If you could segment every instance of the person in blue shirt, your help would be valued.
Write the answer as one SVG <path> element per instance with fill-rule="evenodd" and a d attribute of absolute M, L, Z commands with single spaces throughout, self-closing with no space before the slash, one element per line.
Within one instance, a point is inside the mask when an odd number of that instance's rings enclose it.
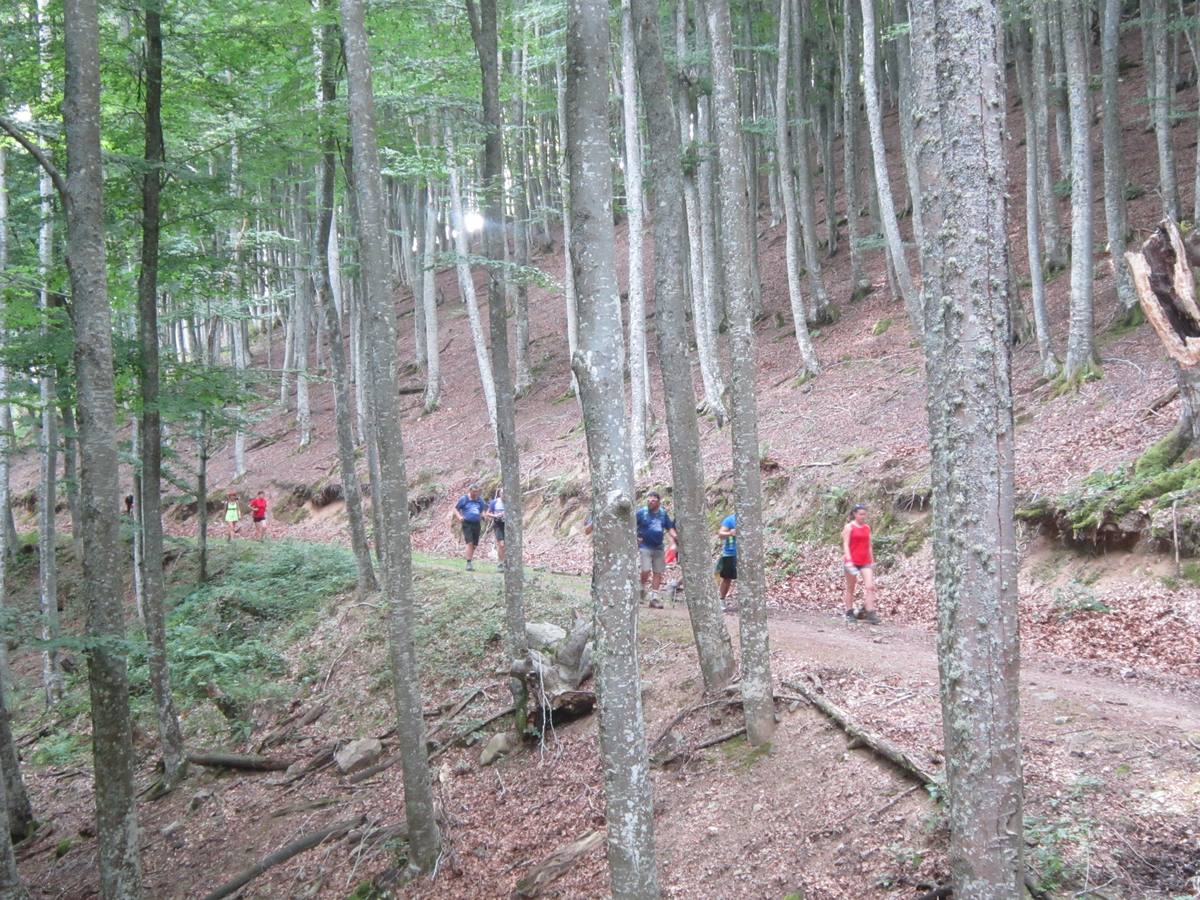
<path fill-rule="evenodd" d="M 724 602 L 732 589 L 733 583 L 737 578 L 737 545 L 736 514 L 732 514 L 725 517 L 720 524 L 718 534 L 722 541 L 721 554 L 718 560 L 716 572 L 720 580 L 719 591 L 720 599 Z"/>
<path fill-rule="evenodd" d="M 497 547 L 498 569 L 504 571 L 505 561 L 505 506 L 503 498 L 503 487 L 497 487 L 494 497 L 488 504 L 484 512 L 484 517 L 491 521 Z"/>
<path fill-rule="evenodd" d="M 674 521 L 662 506 L 660 495 L 656 492 L 649 492 L 646 504 L 636 512 L 636 527 L 639 552 L 642 590 L 644 595 L 648 583 L 650 585 L 649 604 L 651 608 L 662 608 L 659 593 L 666 568 L 664 539 L 668 534 L 674 543 L 677 539 Z"/>
<path fill-rule="evenodd" d="M 467 494 L 459 498 L 454 509 L 454 515 L 461 524 L 463 536 L 466 546 L 466 569 L 473 572 L 473 559 L 481 534 L 481 522 L 488 504 L 481 496 L 479 484 L 471 484 Z"/>

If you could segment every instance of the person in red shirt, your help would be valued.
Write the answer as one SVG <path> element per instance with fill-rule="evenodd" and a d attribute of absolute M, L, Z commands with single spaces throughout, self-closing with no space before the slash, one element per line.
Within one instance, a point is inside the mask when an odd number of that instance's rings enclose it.
<path fill-rule="evenodd" d="M 866 523 L 867 513 L 866 507 L 860 504 L 853 507 L 850 520 L 843 529 L 842 538 L 846 584 L 844 596 L 845 618 L 849 621 L 856 621 L 858 617 L 854 608 L 854 596 L 857 580 L 861 577 L 863 584 L 864 602 L 861 617 L 871 625 L 879 624 L 880 620 L 875 610 L 875 588 L 870 526 Z"/>
<path fill-rule="evenodd" d="M 254 498 L 249 503 L 251 511 L 254 530 L 256 540 L 263 540 L 265 536 L 265 525 L 267 506 L 267 502 L 264 492 L 260 490 Z"/>

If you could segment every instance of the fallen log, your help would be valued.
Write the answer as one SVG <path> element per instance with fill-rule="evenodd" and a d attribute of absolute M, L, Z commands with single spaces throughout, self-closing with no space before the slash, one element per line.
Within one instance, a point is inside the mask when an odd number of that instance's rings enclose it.
<path fill-rule="evenodd" d="M 442 730 L 468 705 L 478 696 L 484 693 L 483 688 L 476 686 L 466 694 L 460 702 L 456 704 L 430 733 L 428 737 L 431 739 Z"/>
<path fill-rule="evenodd" d="M 945 787 L 941 777 L 923 766 L 908 753 L 885 738 L 870 731 L 852 720 L 847 712 L 833 704 L 814 690 L 799 682 L 784 682 L 784 686 L 799 693 L 853 738 L 861 741 L 863 745 L 927 786 L 934 787 L 940 790 Z"/>
<path fill-rule="evenodd" d="M 604 843 L 605 832 L 601 830 L 593 830 L 581 838 L 557 849 L 517 883 L 512 894 L 513 898 L 536 898 L 549 884 L 569 870 L 579 858 Z"/>
<path fill-rule="evenodd" d="M 323 715 L 327 708 L 327 704 L 319 703 L 302 714 L 298 712 L 288 717 L 278 726 L 261 740 L 258 746 L 258 752 L 261 753 L 265 750 L 285 742 L 298 730 L 315 722 Z"/>
<path fill-rule="evenodd" d="M 189 753 L 187 757 L 189 763 L 205 767 L 224 768 L 251 771 L 284 771 L 292 765 L 293 761 L 288 759 L 281 759 L 263 756 L 237 754 L 217 752 L 207 753 Z"/>
<path fill-rule="evenodd" d="M 366 817 L 362 815 L 306 834 L 260 860 L 205 896 L 204 900 L 220 900 L 237 892 L 244 886 L 274 866 L 285 861 L 298 854 L 318 846 L 331 838 L 338 838 L 365 822 Z"/>

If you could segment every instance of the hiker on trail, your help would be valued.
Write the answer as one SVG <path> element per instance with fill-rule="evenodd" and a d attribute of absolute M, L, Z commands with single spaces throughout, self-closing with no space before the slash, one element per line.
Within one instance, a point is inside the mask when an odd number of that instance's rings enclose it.
<path fill-rule="evenodd" d="M 134 499 L 134 495 L 131 493 L 124 496 L 124 514 L 127 516 L 132 517 L 133 513 Z"/>
<path fill-rule="evenodd" d="M 503 487 L 498 487 L 492 500 L 488 504 L 483 516 L 491 522 L 497 546 L 498 568 L 503 572 L 505 563 L 505 507 L 503 497 Z"/>
<path fill-rule="evenodd" d="M 642 593 L 645 594 L 647 584 L 650 583 L 649 606 L 653 608 L 663 608 L 659 596 L 666 565 L 665 556 L 664 537 L 669 534 L 673 542 L 677 540 L 675 524 L 661 504 L 661 496 L 656 492 L 649 492 L 646 505 L 638 510 L 636 516 L 636 525 L 640 564 Z"/>
<path fill-rule="evenodd" d="M 237 492 L 230 490 L 227 495 L 227 500 L 225 506 L 225 520 L 227 532 L 227 542 L 231 541 L 237 532 L 241 516 L 241 510 Z"/>
<path fill-rule="evenodd" d="M 254 498 L 249 502 L 254 529 L 255 539 L 260 541 L 264 539 L 265 535 L 265 525 L 267 509 L 267 502 L 264 492 L 260 490 Z"/>
<path fill-rule="evenodd" d="M 737 545 L 736 514 L 730 514 L 721 521 L 717 535 L 722 539 L 721 553 L 718 559 L 716 571 L 720 581 L 719 586 L 719 596 L 722 603 L 726 600 L 737 578 Z"/>
<path fill-rule="evenodd" d="M 846 584 L 844 597 L 845 617 L 848 621 L 855 621 L 860 617 L 871 625 L 879 624 L 880 620 L 875 610 L 875 589 L 870 526 L 866 523 L 867 514 L 866 507 L 860 504 L 853 507 L 850 520 L 843 529 L 842 538 Z M 861 613 L 856 613 L 854 606 L 854 592 L 859 576 L 863 584 L 864 602 Z"/>
<path fill-rule="evenodd" d="M 454 510 L 455 517 L 461 524 L 464 541 L 466 545 L 466 571 L 473 571 L 473 559 L 480 539 L 482 519 L 488 504 L 481 496 L 479 484 L 471 484 L 467 494 L 459 498 Z"/>

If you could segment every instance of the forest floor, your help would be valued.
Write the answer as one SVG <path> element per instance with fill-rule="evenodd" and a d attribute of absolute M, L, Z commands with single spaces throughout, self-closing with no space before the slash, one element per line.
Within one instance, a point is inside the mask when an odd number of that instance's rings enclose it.
<path fill-rule="evenodd" d="M 655 829 L 664 896 L 837 898 L 911 896 L 947 876 L 945 821 L 934 797 L 867 749 L 849 747 L 846 735 L 806 702 L 780 700 L 778 734 L 768 750 L 751 750 L 740 737 L 694 752 L 695 744 L 739 726 L 738 708 L 724 705 L 695 710 L 661 742 L 683 757 L 654 771 Z M 1028 865 L 1046 888 L 1081 898 L 1171 898 L 1200 891 L 1200 687 L 1191 679 L 1144 675 L 1131 679 L 1035 650 L 1024 655 L 1021 680 Z M 233 773 L 194 768 L 187 782 L 169 798 L 140 805 L 146 874 L 152 897 L 197 897 L 304 833 L 336 822 L 366 817 L 356 832 L 273 868 L 246 887 L 243 897 L 369 897 L 403 859 L 404 843 L 393 835 L 374 842 L 371 835 L 403 821 L 403 789 L 398 766 L 353 785 L 332 766 L 291 782 L 284 773 Z M 437 875 L 403 888 L 403 897 L 502 898 L 552 850 L 603 827 L 603 794 L 593 715 L 552 729 L 489 768 L 479 765 L 480 748 L 505 719 L 453 746 L 432 763 L 446 847 Z M 393 752 L 385 611 L 337 593 L 310 616 L 267 676 L 273 690 L 259 689 L 246 725 L 234 731 L 201 699 L 183 704 L 191 748 L 251 751 L 287 717 L 324 705 L 324 714 L 266 752 L 287 761 L 318 758 L 329 742 L 381 736 L 385 758 Z M 781 695 L 801 681 L 937 772 L 942 762 L 935 648 L 924 628 L 847 624 L 830 611 L 773 615 L 770 627 L 775 672 Z M 489 564 L 467 574 L 458 560 L 421 557 L 416 570 L 429 728 L 440 740 L 475 726 L 508 703 L 500 656 L 500 578 Z M 77 738 L 73 754 L 26 767 L 36 810 L 48 827 L 20 851 L 22 872 L 37 896 L 80 898 L 96 893 L 86 715 L 79 709 L 66 732 Z M 678 713 L 704 703 L 685 606 L 640 613 L 640 648 L 648 741 L 657 739 Z M 589 605 L 587 580 L 577 576 L 533 572 L 528 600 L 530 618 L 569 626 Z M 270 568 L 272 545 L 216 546 L 215 579 L 204 600 L 254 597 L 235 575 L 235 560 Z M 543 896 L 602 897 L 608 894 L 603 846 L 584 854 Z M 153 780 L 153 726 L 141 718 L 139 785 Z M 483 690 L 454 721 L 444 721 L 449 710 L 478 687 Z M 189 656 L 177 678 L 190 679 L 197 659 Z M 237 617 L 225 609 L 221 627 L 236 628 Z"/>

